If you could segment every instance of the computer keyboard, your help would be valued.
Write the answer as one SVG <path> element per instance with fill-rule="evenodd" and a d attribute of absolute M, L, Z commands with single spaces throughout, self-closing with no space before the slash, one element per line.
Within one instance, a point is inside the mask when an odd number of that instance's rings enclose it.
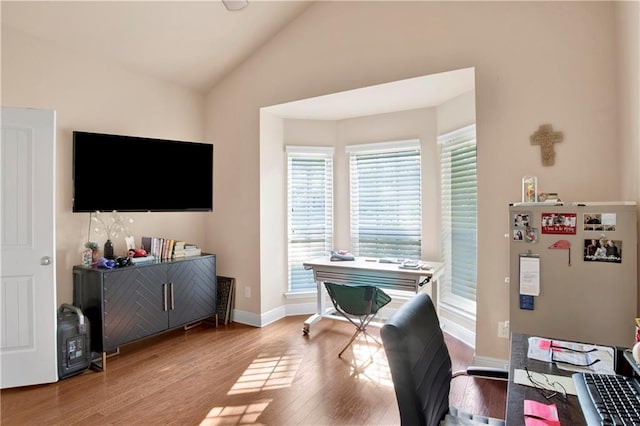
<path fill-rule="evenodd" d="M 588 425 L 640 425 L 640 386 L 638 379 L 619 375 L 615 375 L 591 373 L 573 373 L 572 378 L 575 385 L 580 407 Z"/>

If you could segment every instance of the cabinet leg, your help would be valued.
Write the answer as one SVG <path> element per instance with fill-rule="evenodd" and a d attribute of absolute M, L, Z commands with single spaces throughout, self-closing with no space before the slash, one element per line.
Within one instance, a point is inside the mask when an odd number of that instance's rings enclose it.
<path fill-rule="evenodd" d="M 186 331 L 190 329 L 198 326 L 202 324 L 202 321 L 200 321 L 193 323 L 184 325 L 183 329 Z"/>
<path fill-rule="evenodd" d="M 107 356 L 106 352 L 97 353 L 93 352 L 92 353 L 92 360 L 90 366 L 91 369 L 95 371 L 106 371 L 106 360 Z"/>
<path fill-rule="evenodd" d="M 107 359 L 109 357 L 119 355 L 120 351 L 119 347 L 114 350 L 114 351 L 110 353 L 104 352 L 98 353 L 92 352 L 92 361 L 90 367 L 92 370 L 99 371 L 106 371 Z"/>
<path fill-rule="evenodd" d="M 216 328 L 218 327 L 218 314 L 216 314 L 209 318 L 202 321 L 207 324 L 212 325 Z"/>

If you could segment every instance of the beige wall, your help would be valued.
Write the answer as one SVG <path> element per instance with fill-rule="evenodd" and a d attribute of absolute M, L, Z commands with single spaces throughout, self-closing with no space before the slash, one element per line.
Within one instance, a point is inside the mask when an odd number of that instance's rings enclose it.
<path fill-rule="evenodd" d="M 615 13 L 615 27 L 617 31 L 616 38 L 618 74 L 617 85 L 616 89 L 619 97 L 620 140 L 622 141 L 621 163 L 625 172 L 621 176 L 621 186 L 625 199 L 640 199 L 640 175 L 639 171 L 640 155 L 639 147 L 640 133 L 640 126 L 638 122 L 640 115 L 640 2 L 626 2 L 616 2 Z"/>
<path fill-rule="evenodd" d="M 172 85 L 159 82 L 124 70 L 86 52 L 79 54 L 45 43 L 16 31 L 2 27 L 2 106 L 48 108 L 56 110 L 57 122 L 56 170 L 56 238 L 57 295 L 58 303 L 72 303 L 72 266 L 81 263 L 81 253 L 89 228 L 89 214 L 72 213 L 72 130 L 79 130 L 185 140 L 204 141 L 203 122 L 203 96 Z M 130 227 L 139 245 L 141 235 L 183 239 L 205 246 L 204 232 L 205 222 L 211 213 L 138 213 L 130 215 L 135 223 Z M 122 161 L 109 170 L 96 170 L 96 190 L 121 189 L 129 183 L 131 191 L 143 190 L 145 185 L 153 181 L 153 161 L 146 164 L 130 164 L 123 152 Z M 124 255 L 126 246 L 123 239 L 114 242 L 116 255 Z M 92 233 L 93 238 L 103 244 L 105 239 Z"/>
<path fill-rule="evenodd" d="M 236 275 L 239 285 L 261 288 L 259 262 L 248 264 L 243 260 L 260 258 L 260 216 L 283 201 L 261 199 L 259 107 L 402 79 L 472 66 L 476 68 L 476 104 L 479 169 L 479 258 L 477 355 L 506 359 L 509 341 L 497 338 L 497 322 L 508 319 L 508 288 L 503 279 L 508 275 L 508 243 L 504 237 L 508 202 L 519 200 L 521 176 L 538 175 L 541 190 L 558 192 L 564 201 L 621 199 L 619 156 L 621 147 L 617 112 L 615 39 L 613 4 L 602 2 L 392 2 L 320 2 L 310 8 L 206 96 L 206 136 L 214 141 L 224 141 L 223 163 L 215 163 L 220 174 L 238 177 L 233 185 L 216 185 L 218 200 L 225 200 L 209 223 L 208 236 L 224 270 Z M 564 132 L 565 141 L 556 145 L 556 166 L 542 167 L 539 148 L 529 145 L 529 136 L 545 122 Z M 240 297 L 235 308 L 254 312 L 258 305 Z M 602 170 L 603 175 L 589 170 Z"/>
<path fill-rule="evenodd" d="M 615 9 L 618 72 L 617 91 L 619 98 L 620 140 L 622 145 L 620 162 L 622 172 L 620 177 L 623 197 L 627 199 L 640 201 L 640 174 L 639 170 L 640 158 L 640 28 L 640 1 L 615 2 Z M 640 268 L 638 271 L 640 283 Z M 640 250 L 638 256 L 640 261 Z M 640 301 L 640 291 L 638 295 Z M 640 204 L 638 208 L 640 213 Z"/>
<path fill-rule="evenodd" d="M 53 108 L 58 112 L 57 181 L 57 260 L 58 302 L 71 302 L 71 266 L 80 262 L 79 252 L 86 237 L 88 216 L 71 213 L 71 131 L 77 129 L 169 138 L 211 141 L 215 146 L 214 214 L 136 214 L 133 230 L 137 237 L 147 234 L 187 239 L 218 255 L 219 274 L 238 278 L 237 310 L 258 321 L 264 310 L 278 310 L 283 283 L 265 285 L 271 261 L 259 253 L 269 246 L 265 230 L 281 216 L 274 208 L 283 209 L 282 193 L 277 200 L 261 193 L 263 176 L 279 180 L 274 171 L 283 153 L 261 152 L 260 107 L 465 67 L 476 67 L 476 105 L 479 165 L 479 209 L 478 356 L 506 358 L 508 341 L 496 338 L 497 322 L 508 319 L 507 246 L 504 228 L 507 203 L 519 199 L 522 175 L 538 175 L 541 191 L 557 191 L 565 201 L 639 199 L 638 155 L 638 2 L 572 2 L 318 2 L 232 73 L 203 99 L 201 95 L 120 69 L 89 52 L 69 52 L 2 27 L 2 105 Z M 542 167 L 539 148 L 528 145 L 529 135 L 545 122 L 564 132 L 565 140 L 556 146 L 556 166 Z M 115 181 L 130 179 L 122 164 L 111 172 Z M 283 281 L 282 271 L 276 272 L 274 281 Z M 284 238 L 275 224 L 274 238 Z M 251 289 L 251 298 L 244 298 L 244 287 Z M 276 130 L 282 123 L 270 123 Z"/>
<path fill-rule="evenodd" d="M 437 120 L 438 136 L 475 123 L 476 122 L 475 99 L 475 89 L 452 99 L 438 106 L 437 111 Z"/>

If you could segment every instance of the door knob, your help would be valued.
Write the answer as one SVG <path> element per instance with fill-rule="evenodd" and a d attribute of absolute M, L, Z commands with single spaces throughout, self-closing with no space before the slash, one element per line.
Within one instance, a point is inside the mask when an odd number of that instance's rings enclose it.
<path fill-rule="evenodd" d="M 44 266 L 50 265 L 52 262 L 52 258 L 48 256 L 43 256 L 40 260 L 40 264 Z"/>

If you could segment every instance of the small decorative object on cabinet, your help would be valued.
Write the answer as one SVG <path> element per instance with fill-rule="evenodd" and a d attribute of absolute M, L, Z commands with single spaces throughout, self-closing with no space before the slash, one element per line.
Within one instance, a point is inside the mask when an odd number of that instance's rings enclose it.
<path fill-rule="evenodd" d="M 522 178 L 522 202 L 533 203 L 537 202 L 537 178 L 533 176 L 526 176 Z"/>
<path fill-rule="evenodd" d="M 108 259 L 113 259 L 115 258 L 113 245 L 110 239 L 107 239 L 107 240 L 104 245 L 103 254 L 104 252 L 104 257 Z"/>
<path fill-rule="evenodd" d="M 91 265 L 92 261 L 92 250 L 88 249 L 84 249 L 82 252 L 82 264 L 83 266 L 87 266 Z"/>
<path fill-rule="evenodd" d="M 99 252 L 97 243 L 93 241 L 87 241 L 84 246 L 86 250 L 83 253 L 83 265 L 87 266 L 92 264 L 96 262 L 99 258 Z"/>
<path fill-rule="evenodd" d="M 115 259 L 114 250 L 112 240 L 119 237 L 120 235 L 124 235 L 126 241 L 126 238 L 132 236 L 128 226 L 134 222 L 131 217 L 124 217 L 116 211 L 112 211 L 110 216 L 104 216 L 101 212 L 90 213 L 90 220 L 93 220 L 96 224 L 94 231 L 97 233 L 104 233 L 106 240 L 103 255 L 106 258 L 111 260 Z"/>
<path fill-rule="evenodd" d="M 212 254 L 201 255 L 178 260 L 146 263 L 124 268 L 104 269 L 82 266 L 73 266 L 73 304 L 83 310 L 91 323 L 91 350 L 101 358 L 94 362 L 94 368 L 106 370 L 106 354 L 118 353 L 120 346 L 153 335 L 181 327 L 187 327 L 204 319 L 215 318 L 217 303 L 216 256 Z"/>

